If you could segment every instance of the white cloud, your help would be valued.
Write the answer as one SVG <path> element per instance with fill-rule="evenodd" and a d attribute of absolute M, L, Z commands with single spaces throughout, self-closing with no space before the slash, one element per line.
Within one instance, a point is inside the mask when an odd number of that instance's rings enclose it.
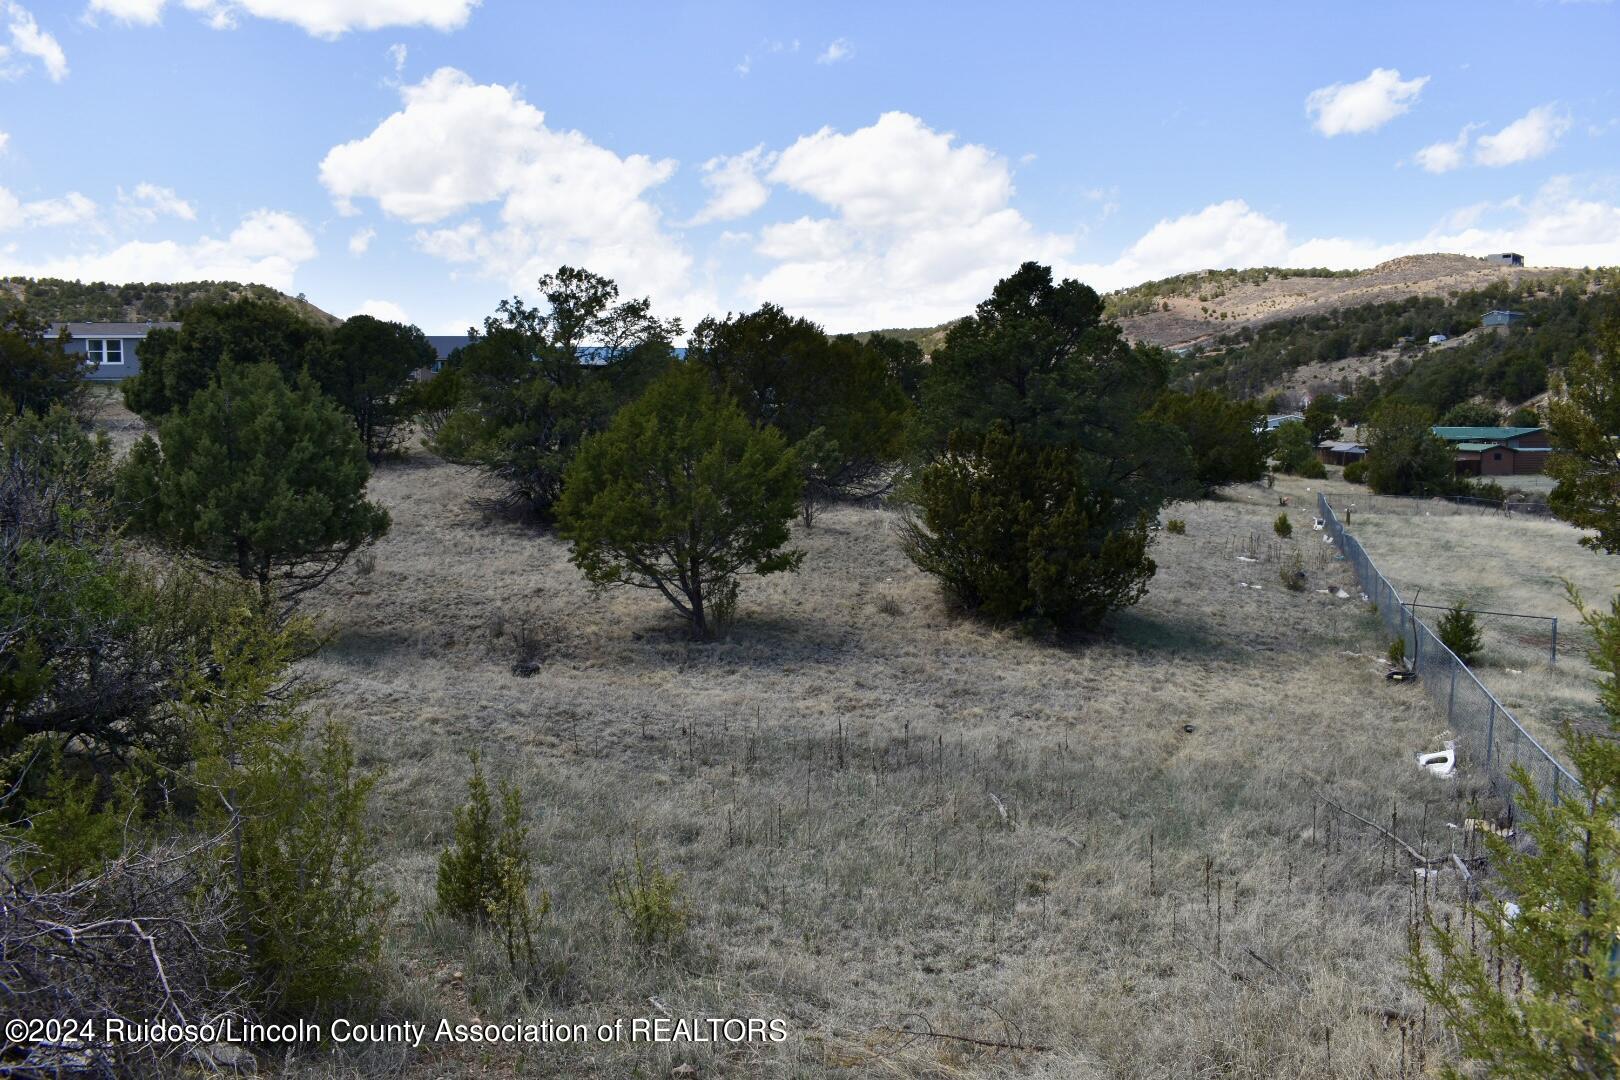
<path fill-rule="evenodd" d="M 1418 165 L 1428 172 L 1437 174 L 1452 171 L 1462 166 L 1465 161 L 1467 147 L 1474 125 L 1466 125 L 1454 140 L 1437 142 L 1424 147 L 1416 152 L 1414 159 Z"/>
<path fill-rule="evenodd" d="M 4 153 L 10 137 L 8 133 L 0 131 L 0 153 Z"/>
<path fill-rule="evenodd" d="M 10 42 L 9 49 L 0 49 L 0 62 L 4 61 L 10 51 L 37 59 L 43 64 L 51 81 L 60 82 L 67 75 L 69 70 L 65 54 L 55 37 L 40 28 L 33 15 L 15 0 L 0 0 L 0 12 L 5 14 Z M 13 77 L 21 73 L 19 68 L 8 66 L 0 69 L 0 76 Z"/>
<path fill-rule="evenodd" d="M 192 206 L 172 189 L 144 182 L 136 186 L 132 193 L 126 193 L 119 187 L 118 194 L 120 212 L 129 220 L 146 223 L 155 222 L 159 217 L 168 216 L 187 221 L 195 221 L 196 213 Z"/>
<path fill-rule="evenodd" d="M 734 67 L 740 77 L 746 77 L 750 72 L 752 68 L 752 59 L 751 55 L 745 55 L 743 59 Z"/>
<path fill-rule="evenodd" d="M 290 23 L 317 37 L 334 38 L 352 30 L 374 30 L 391 27 L 427 27 L 443 31 L 459 29 L 482 0 L 177 0 L 182 6 L 206 18 L 214 27 L 223 29 L 235 26 L 242 15 Z M 160 20 L 168 0 L 90 0 L 89 12 L 102 13 L 127 21 L 151 24 Z"/>
<path fill-rule="evenodd" d="M 734 220 L 751 214 L 764 205 L 770 192 L 758 175 L 762 168 L 769 168 L 775 156 L 767 154 L 762 144 L 741 154 L 713 158 L 703 164 L 703 183 L 711 193 L 710 200 L 688 224 L 695 225 L 716 221 Z"/>
<path fill-rule="evenodd" d="M 1319 133 L 1329 137 L 1373 131 L 1412 108 L 1429 78 L 1424 76 L 1402 81 L 1399 70 L 1376 68 L 1364 79 L 1353 83 L 1337 83 L 1311 91 L 1306 100 L 1305 109 Z"/>
<path fill-rule="evenodd" d="M 28 276 L 46 276 L 115 282 L 192 280 L 207 279 L 261 283 L 290 292 L 297 268 L 318 254 L 313 237 L 299 220 L 288 213 L 262 209 L 245 216 L 239 225 L 224 239 L 204 237 L 190 244 L 171 240 L 128 242 L 109 250 L 56 255 L 34 262 L 12 257 L 12 272 Z"/>
<path fill-rule="evenodd" d="M 91 199 L 76 191 L 60 197 L 27 202 L 23 202 L 7 189 L 0 187 L 0 231 L 51 227 L 82 224 L 94 220 L 98 207 Z"/>
<path fill-rule="evenodd" d="M 396 75 L 402 73 L 408 58 L 408 46 L 402 43 L 397 43 L 390 46 L 388 51 Z"/>
<path fill-rule="evenodd" d="M 348 249 L 351 255 L 358 256 L 365 254 L 376 235 L 375 228 L 366 228 L 357 231 L 351 235 L 348 241 Z"/>
<path fill-rule="evenodd" d="M 1290 252 L 1287 226 L 1255 210 L 1241 199 L 1230 199 L 1172 219 L 1162 219 L 1111 262 L 1062 266 L 1065 275 L 1077 277 L 1101 292 L 1194 270 L 1269 265 L 1286 262 Z"/>
<path fill-rule="evenodd" d="M 844 38 L 839 38 L 830 43 L 815 59 L 818 64 L 828 65 L 849 59 L 853 56 L 853 48 L 850 42 Z"/>
<path fill-rule="evenodd" d="M 320 178 L 340 209 L 352 213 L 355 200 L 373 199 L 385 215 L 421 226 L 415 240 L 423 251 L 448 261 L 474 264 L 478 270 L 521 289 L 562 264 L 583 266 L 615 279 L 628 295 L 651 294 L 683 316 L 706 311 L 710 302 L 686 293 L 692 258 L 664 228 L 660 211 L 645 196 L 673 174 L 676 162 L 633 155 L 623 157 L 596 144 L 580 132 L 549 129 L 543 113 L 506 86 L 477 84 L 459 70 L 444 67 L 417 84 L 400 89 L 404 108 L 381 121 L 368 136 L 331 148 L 319 167 Z M 494 220 L 464 215 L 489 210 Z"/>
<path fill-rule="evenodd" d="M 980 145 L 958 144 L 952 134 L 934 131 L 913 115 L 890 111 L 869 126 L 844 135 L 827 128 L 801 138 L 782 152 L 766 178 L 822 202 L 832 213 L 762 227 L 755 251 L 776 264 L 742 286 L 749 302 L 772 301 L 821 322 L 836 331 L 925 324 L 959 316 L 987 295 L 994 283 L 1028 259 L 1062 261 L 1073 247 L 1070 237 L 1041 234 L 1009 204 L 1014 190 L 1007 160 Z"/>
<path fill-rule="evenodd" d="M 377 299 L 368 299 L 350 315 L 367 315 L 375 318 L 409 325 L 411 321 L 405 310 L 395 302 Z"/>
<path fill-rule="evenodd" d="M 160 20 L 162 11 L 167 0 L 90 0 L 88 12 L 92 14 L 101 13 L 123 21 L 144 24 L 154 24 Z"/>
<path fill-rule="evenodd" d="M 1571 121 L 1568 114 L 1551 103 L 1531 109 L 1525 116 L 1514 121 L 1495 134 L 1481 135 L 1476 142 L 1475 162 L 1487 166 L 1504 166 L 1538 158 L 1550 152 L 1570 126 Z"/>

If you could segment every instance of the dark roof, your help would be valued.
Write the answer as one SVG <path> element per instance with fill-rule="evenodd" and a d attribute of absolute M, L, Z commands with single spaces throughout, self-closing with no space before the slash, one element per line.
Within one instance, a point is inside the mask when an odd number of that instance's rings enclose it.
<path fill-rule="evenodd" d="M 456 349 L 467 345 L 472 340 L 469 336 L 462 334 L 460 335 L 426 335 L 427 340 L 434 349 L 440 360 L 447 359 L 450 353 Z"/>
<path fill-rule="evenodd" d="M 1540 427 L 1449 426 L 1435 426 L 1432 431 L 1442 439 L 1453 442 L 1477 442 L 1488 441 L 1495 442 L 1506 441 L 1544 430 Z"/>
<path fill-rule="evenodd" d="M 154 329 L 178 329 L 182 323 L 171 321 L 164 322 L 83 322 L 53 323 L 47 336 L 59 336 L 61 329 L 65 326 L 73 338 L 121 337 L 143 337 Z"/>

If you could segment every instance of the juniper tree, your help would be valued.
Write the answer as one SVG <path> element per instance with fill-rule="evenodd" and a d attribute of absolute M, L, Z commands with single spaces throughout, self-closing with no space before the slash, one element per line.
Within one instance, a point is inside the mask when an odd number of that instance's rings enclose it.
<path fill-rule="evenodd" d="M 561 533 L 572 542 L 572 559 L 590 581 L 603 586 L 628 586 L 658 590 L 690 624 L 694 637 L 707 638 L 730 617 L 742 577 L 797 570 L 803 553 L 785 548 L 803 484 L 799 463 L 778 430 L 753 426 L 737 405 L 714 389 L 707 374 L 697 365 L 675 363 L 639 399 L 622 409 L 605 431 L 585 441 L 569 470 L 559 509 Z"/>
<path fill-rule="evenodd" d="M 326 581 L 355 550 L 380 538 L 390 526 L 387 511 L 364 498 L 370 468 L 352 420 L 305 376 L 290 386 L 273 364 L 240 366 L 226 362 L 207 386 L 159 423 L 157 439 L 148 435 L 134 446 L 122 471 L 121 487 L 134 527 L 256 585 L 265 603 L 276 593 L 288 600 Z"/>

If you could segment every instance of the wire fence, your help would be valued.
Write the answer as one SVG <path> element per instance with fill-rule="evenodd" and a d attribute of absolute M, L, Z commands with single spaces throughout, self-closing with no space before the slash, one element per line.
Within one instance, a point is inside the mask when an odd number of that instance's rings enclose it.
<path fill-rule="evenodd" d="M 1516 764 L 1525 768 L 1539 792 L 1557 802 L 1582 790 L 1578 781 L 1530 734 L 1402 598 L 1392 584 L 1380 573 L 1358 541 L 1341 525 L 1325 494 L 1318 494 L 1318 508 L 1328 534 L 1350 564 L 1365 595 L 1376 606 L 1390 635 L 1405 642 L 1407 663 L 1436 707 L 1444 711 L 1457 741 L 1458 766 L 1468 763 L 1482 766 L 1495 788 L 1513 801 L 1509 769 Z"/>
<path fill-rule="evenodd" d="M 1433 516 L 1451 516 L 1461 514 L 1486 515 L 1518 515 L 1553 520 L 1554 516 L 1546 502 L 1527 499 L 1501 501 L 1469 496 L 1441 495 L 1381 495 L 1362 490 L 1327 493 L 1343 506 L 1384 513 Z"/>

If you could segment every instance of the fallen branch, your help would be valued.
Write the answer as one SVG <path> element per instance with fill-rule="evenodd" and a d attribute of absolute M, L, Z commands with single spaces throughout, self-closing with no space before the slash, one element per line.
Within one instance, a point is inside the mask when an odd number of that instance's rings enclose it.
<path fill-rule="evenodd" d="M 913 1029 L 882 1027 L 875 1030 L 892 1034 L 916 1037 L 924 1037 L 961 1042 L 989 1048 L 1034 1051 L 1049 1051 L 1053 1048 L 1047 1045 L 980 1039 L 974 1037 L 930 1030 L 922 1031 Z"/>
<path fill-rule="evenodd" d="M 1406 842 L 1388 830 L 1368 819 L 1324 798 L 1323 804 L 1344 814 L 1376 831 L 1404 849 L 1417 864 L 1427 866 L 1446 861 L 1449 856 L 1440 856 L 1430 857 L 1423 854 Z"/>

